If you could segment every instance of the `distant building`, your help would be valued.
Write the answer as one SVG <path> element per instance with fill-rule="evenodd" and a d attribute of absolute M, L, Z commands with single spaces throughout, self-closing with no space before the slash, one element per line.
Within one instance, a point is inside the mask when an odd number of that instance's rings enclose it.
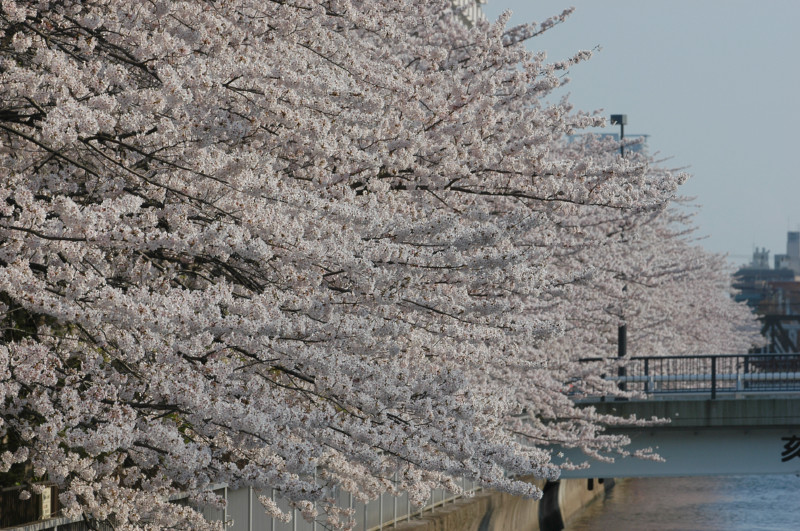
<path fill-rule="evenodd" d="M 800 352 L 800 280 L 800 232 L 788 232 L 786 253 L 774 255 L 774 268 L 769 268 L 769 250 L 756 248 L 750 264 L 739 269 L 734 276 L 733 287 L 739 291 L 735 296 L 735 300 L 746 302 L 760 317 L 762 324 L 762 333 L 768 341 L 768 346 L 761 351 L 776 353 Z"/>
<path fill-rule="evenodd" d="M 756 268 L 751 265 L 740 268 L 734 275 L 733 287 L 739 291 L 734 297 L 736 301 L 744 301 L 757 312 L 761 303 L 772 296 L 774 290 L 773 283 L 795 282 L 795 273 L 789 268 L 771 269 L 768 264 L 759 264 Z"/>
<path fill-rule="evenodd" d="M 774 269 L 769 266 L 769 251 L 765 248 L 755 248 L 750 264 L 742 267 L 735 273 L 733 287 L 740 291 L 734 298 L 738 301 L 746 301 L 749 306 L 758 311 L 760 306 L 765 299 L 772 299 L 778 284 L 786 288 L 787 284 L 795 281 L 800 272 L 800 232 L 788 232 L 787 237 L 787 253 L 774 256 Z"/>
<path fill-rule="evenodd" d="M 647 142 L 650 134 L 626 134 L 624 138 L 626 142 L 625 152 L 631 153 L 648 154 L 648 146 Z M 603 140 L 611 139 L 618 147 L 620 140 L 620 133 L 581 133 L 568 136 L 569 142 L 573 142 L 590 135 L 598 139 Z"/>
<path fill-rule="evenodd" d="M 469 26 L 474 26 L 477 22 L 486 20 L 485 13 L 482 11 L 481 4 L 486 4 L 487 0 L 452 0 L 453 5 L 457 8 L 462 8 L 461 13 L 460 11 L 462 17 Z"/>
<path fill-rule="evenodd" d="M 787 249 L 786 254 L 775 255 L 775 268 L 778 269 L 785 268 L 793 270 L 796 274 L 800 275 L 800 232 L 787 232 Z"/>
<path fill-rule="evenodd" d="M 769 269 L 769 255 L 770 251 L 765 248 L 760 249 L 756 248 L 753 254 L 753 258 L 749 267 L 755 269 Z M 776 270 L 780 268 L 776 266 Z"/>

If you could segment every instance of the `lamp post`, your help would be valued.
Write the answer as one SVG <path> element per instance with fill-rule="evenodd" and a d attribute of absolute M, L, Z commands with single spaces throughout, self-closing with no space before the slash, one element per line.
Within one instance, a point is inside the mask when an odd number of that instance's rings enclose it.
<path fill-rule="evenodd" d="M 627 115 L 623 114 L 612 114 L 610 117 L 611 125 L 620 125 L 620 154 L 623 159 L 625 155 L 624 148 L 624 127 L 627 123 Z M 627 328 L 625 323 L 618 326 L 618 359 L 627 355 Z M 626 375 L 626 371 L 624 367 L 619 367 L 618 372 L 618 376 L 623 377 Z M 622 390 L 626 390 L 626 386 L 624 382 L 620 382 L 618 387 Z M 627 286 L 623 286 L 623 296 L 627 290 Z"/>
<path fill-rule="evenodd" d="M 624 127 L 627 123 L 627 114 L 612 114 L 610 117 L 611 125 L 620 125 L 620 154 L 624 159 Z"/>

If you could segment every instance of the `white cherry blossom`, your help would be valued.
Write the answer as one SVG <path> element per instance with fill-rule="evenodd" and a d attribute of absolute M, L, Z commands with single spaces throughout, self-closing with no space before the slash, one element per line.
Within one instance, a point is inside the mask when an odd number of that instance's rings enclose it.
<path fill-rule="evenodd" d="M 593 452 L 617 449 L 624 440 L 598 437 L 600 418 L 591 411 L 576 415 L 563 386 L 570 377 L 601 386 L 575 362 L 579 352 L 599 353 L 620 316 L 641 324 L 636 348 L 656 345 L 684 353 L 696 348 L 653 317 L 699 303 L 666 278 L 709 294 L 721 286 L 720 263 L 689 247 L 662 212 L 684 177 L 652 168 L 651 162 L 610 156 L 606 147 L 565 145 L 564 136 L 604 120 L 544 98 L 563 83 L 562 70 L 588 53 L 554 66 L 524 48 L 523 41 L 564 20 L 568 12 L 535 26 L 507 29 L 506 17 L 467 29 L 446 1 L 79 0 L 2 0 L 0 18 L 0 311 L 4 328 L 0 346 L 1 470 L 28 471 L 26 483 L 57 482 L 65 515 L 104 521 L 121 528 L 215 528 L 197 510 L 168 501 L 181 494 L 195 504 L 222 503 L 208 488 L 215 484 L 273 490 L 303 513 L 333 527 L 348 525 L 348 510 L 334 506 L 332 488 L 342 487 L 364 501 L 384 492 L 408 492 L 415 504 L 425 502 L 431 490 L 463 476 L 518 495 L 537 496 L 537 489 L 517 476 L 557 477 L 544 444 L 562 440 Z M 721 299 L 702 311 L 709 321 L 696 330 L 716 334 L 740 315 Z M 524 407 L 536 421 L 519 428 L 513 419 Z M 260 498 L 266 513 L 286 518 L 271 499 Z M 733 335 L 720 349 L 743 345 L 742 335 Z M 629 296 L 620 299 L 622 279 L 629 281 Z M 656 291 L 633 289 L 634 280 Z M 686 318 L 675 325 L 700 326 Z"/>

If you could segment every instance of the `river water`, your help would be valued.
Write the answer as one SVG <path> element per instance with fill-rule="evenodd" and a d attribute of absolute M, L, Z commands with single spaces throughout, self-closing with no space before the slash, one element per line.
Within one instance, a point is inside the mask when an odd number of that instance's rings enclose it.
<path fill-rule="evenodd" d="M 608 531 L 612 530 L 671 531 L 742 530 L 800 531 L 800 477 L 793 475 L 773 475 L 769 476 L 740 476 L 630 479 L 618 482 L 607 494 L 605 499 L 599 500 L 566 523 L 566 531 Z"/>

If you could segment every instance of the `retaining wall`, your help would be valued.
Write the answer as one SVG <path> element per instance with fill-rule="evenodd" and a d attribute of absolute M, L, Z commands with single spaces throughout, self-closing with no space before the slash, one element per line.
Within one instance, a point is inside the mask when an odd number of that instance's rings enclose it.
<path fill-rule="evenodd" d="M 403 531 L 555 531 L 563 529 L 564 523 L 582 509 L 604 494 L 606 489 L 613 485 L 613 480 L 601 480 L 593 479 L 571 479 L 554 482 L 532 481 L 545 491 L 542 500 L 531 500 L 503 493 L 487 491 L 446 506 L 413 521 L 400 524 L 396 529 Z"/>
<path fill-rule="evenodd" d="M 361 508 L 355 512 L 365 518 L 358 520 L 356 530 L 363 531 L 393 530 L 412 531 L 560 531 L 565 522 L 604 493 L 614 480 L 580 479 L 568 479 L 555 482 L 546 482 L 530 478 L 532 482 L 544 491 L 543 499 L 536 501 L 494 491 L 480 491 L 471 498 L 446 498 L 444 493 L 432 497 L 438 503 L 432 503 L 418 515 L 392 519 L 392 515 L 397 511 L 396 500 L 390 498 L 390 506 L 378 511 Z M 232 530 L 245 529 L 278 531 L 286 529 L 310 531 L 320 529 L 317 525 L 304 521 L 295 513 L 296 520 L 287 524 L 266 517 L 262 511 L 252 508 L 253 494 L 249 489 L 230 491 L 223 486 L 220 493 L 228 500 L 229 505 L 226 511 L 210 509 L 203 511 L 206 517 L 212 519 L 233 519 Z M 39 531 L 50 530 L 79 531 L 88 529 L 84 521 L 62 518 L 53 518 L 6 529 L 17 531 Z M 383 507 L 385 499 L 372 502 Z M 381 526 L 380 521 L 383 516 L 389 517 L 384 522 Z M 410 521 L 400 521 L 409 517 Z"/>

